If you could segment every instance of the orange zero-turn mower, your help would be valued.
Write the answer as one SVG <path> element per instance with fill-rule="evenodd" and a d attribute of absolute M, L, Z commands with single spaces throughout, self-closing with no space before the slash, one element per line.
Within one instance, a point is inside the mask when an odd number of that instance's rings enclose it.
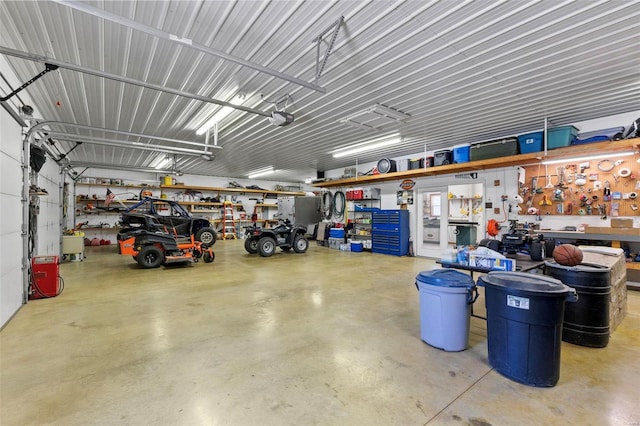
<path fill-rule="evenodd" d="M 131 255 L 141 267 L 146 269 L 153 268 L 172 263 L 198 262 L 201 257 L 207 263 L 211 263 L 215 259 L 215 255 L 211 247 L 199 241 L 196 241 L 193 235 L 187 238 L 182 238 L 176 239 L 171 234 L 159 232 L 153 232 L 145 230 L 137 230 L 128 234 L 124 238 L 120 237 L 118 243 L 118 248 L 119 254 L 126 255 Z"/>

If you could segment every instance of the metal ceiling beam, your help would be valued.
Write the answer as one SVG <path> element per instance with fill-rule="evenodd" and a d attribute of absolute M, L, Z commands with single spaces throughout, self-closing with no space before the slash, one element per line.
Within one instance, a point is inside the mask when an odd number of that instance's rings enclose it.
<path fill-rule="evenodd" d="M 126 77 L 104 72 L 81 66 L 67 63 L 27 52 L 20 51 L 6 47 L 0 45 L 0 53 L 7 55 L 16 57 L 27 60 L 55 65 L 62 68 L 113 80 L 142 87 L 160 91 L 208 103 L 211 103 L 266 117 L 271 118 L 271 112 L 267 112 L 252 108 L 247 107 L 240 105 L 236 105 L 223 101 L 161 86 Z"/>
<path fill-rule="evenodd" d="M 124 131 L 95 127 L 65 122 L 53 121 L 43 121 L 30 128 L 26 135 L 28 141 L 33 142 L 36 134 L 39 132 L 47 133 L 47 137 L 75 142 L 84 142 L 133 149 L 148 151 L 165 152 L 176 154 L 194 156 L 211 156 L 212 152 L 207 149 L 212 148 L 220 149 L 223 147 L 207 145 L 200 143 L 147 135 Z M 183 148 L 163 145 L 159 147 L 138 142 L 120 141 L 112 139 L 90 136 L 84 136 L 76 134 L 71 134 L 51 129 L 53 126 L 67 126 L 75 128 L 110 133 L 127 136 L 139 137 L 168 142 L 199 146 L 204 148 L 204 150 L 200 150 L 188 148 Z M 49 126 L 49 130 L 44 128 Z"/>
<path fill-rule="evenodd" d="M 122 141 L 106 138 L 82 136 L 76 134 L 72 134 L 54 131 L 47 131 L 47 137 L 61 141 L 77 142 L 132 149 L 146 151 L 160 152 L 183 155 L 194 156 L 211 155 L 211 152 L 203 152 L 198 150 L 186 148 L 159 146 L 150 145 L 133 142 Z"/>
<path fill-rule="evenodd" d="M 190 39 L 181 37 L 143 24 L 109 12 L 103 9 L 96 8 L 84 3 L 78 1 L 62 0 L 51 0 L 57 3 L 83 12 L 151 35 L 180 45 L 189 48 L 194 49 L 203 53 L 215 56 L 275 77 L 322 93 L 326 93 L 326 89 L 317 85 L 280 72 L 258 64 L 233 56 L 222 51 L 205 46 Z"/>

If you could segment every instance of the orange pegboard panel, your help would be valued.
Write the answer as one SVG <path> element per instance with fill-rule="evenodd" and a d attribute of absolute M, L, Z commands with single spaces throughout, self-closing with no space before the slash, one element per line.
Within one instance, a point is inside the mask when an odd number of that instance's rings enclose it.
<path fill-rule="evenodd" d="M 618 157 L 613 153 L 610 158 L 544 165 L 542 164 L 525 166 L 525 183 L 520 185 L 520 194 L 525 201 L 521 206 L 522 214 L 526 214 L 530 207 L 539 209 L 541 215 L 588 215 L 614 217 L 619 216 L 640 216 L 640 155 L 636 153 L 630 156 Z"/>

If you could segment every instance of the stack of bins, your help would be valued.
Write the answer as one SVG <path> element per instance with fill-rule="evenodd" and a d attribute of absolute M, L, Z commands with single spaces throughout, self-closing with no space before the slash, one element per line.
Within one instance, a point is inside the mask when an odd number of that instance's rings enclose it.
<path fill-rule="evenodd" d="M 578 302 L 567 307 L 564 317 L 562 340 L 579 345 L 591 347 L 606 347 L 609 341 L 610 330 L 609 323 L 609 304 L 611 288 L 610 283 L 611 270 L 607 267 L 596 265 L 590 265 L 582 264 L 574 266 L 567 266 L 561 265 L 554 261 L 545 261 L 545 274 L 555 278 L 576 289 L 579 297 Z"/>
<path fill-rule="evenodd" d="M 551 387 L 556 385 L 559 379 L 562 329 L 566 301 L 575 301 L 575 290 L 552 278 L 528 273 L 496 271 L 479 278 L 478 285 L 485 287 L 485 298 L 487 317 L 487 330 L 489 363 L 501 374 L 524 385 Z"/>
<path fill-rule="evenodd" d="M 431 346 L 448 351 L 461 351 L 467 348 L 469 335 L 470 313 L 470 307 L 477 297 L 477 290 L 473 279 L 468 275 L 452 269 L 434 269 L 436 270 L 421 272 L 416 279 L 416 285 L 419 291 L 420 309 L 421 339 Z"/>

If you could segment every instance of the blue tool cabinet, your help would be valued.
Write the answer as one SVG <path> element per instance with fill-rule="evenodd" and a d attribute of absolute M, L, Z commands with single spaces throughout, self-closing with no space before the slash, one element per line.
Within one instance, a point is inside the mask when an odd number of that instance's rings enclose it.
<path fill-rule="evenodd" d="M 379 210 L 372 213 L 372 252 L 379 253 L 390 254 L 400 256 L 407 255 L 409 250 L 409 210 Z"/>

